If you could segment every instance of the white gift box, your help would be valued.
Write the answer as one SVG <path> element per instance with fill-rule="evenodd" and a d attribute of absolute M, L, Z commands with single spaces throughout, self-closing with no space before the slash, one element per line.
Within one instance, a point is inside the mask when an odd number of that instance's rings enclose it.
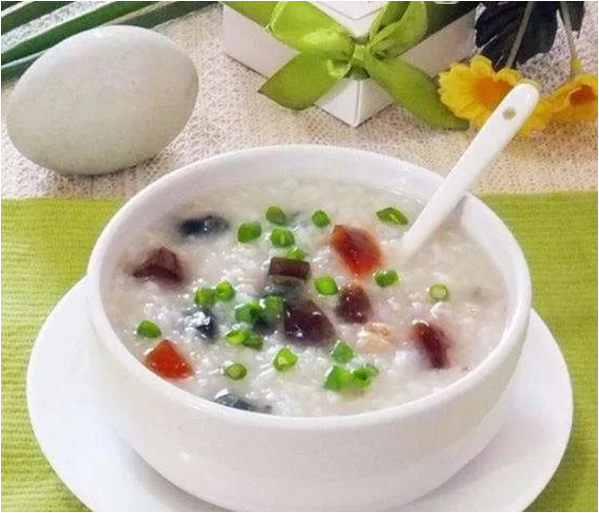
<path fill-rule="evenodd" d="M 274 39 L 263 27 L 224 5 L 223 22 L 223 49 L 230 56 L 266 77 L 270 77 L 299 52 Z M 474 9 L 424 40 L 402 55 L 406 62 L 413 64 L 432 76 L 448 68 L 450 64 L 470 56 L 474 47 Z M 346 78 L 341 81 L 315 104 L 354 128 L 395 101 L 371 79 L 358 80 Z M 374 1 L 322 1 L 312 3 L 345 27 L 355 37 L 366 36 L 373 21 L 386 2 Z"/>

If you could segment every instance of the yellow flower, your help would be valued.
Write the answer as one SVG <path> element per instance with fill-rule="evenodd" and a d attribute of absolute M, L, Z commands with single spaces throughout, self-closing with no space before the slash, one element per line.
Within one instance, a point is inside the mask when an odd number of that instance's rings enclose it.
<path fill-rule="evenodd" d="M 553 120 L 564 122 L 591 121 L 597 120 L 598 110 L 598 75 L 580 74 L 558 88 L 549 98 L 553 113 Z"/>
<path fill-rule="evenodd" d="M 474 56 L 469 65 L 463 64 L 455 64 L 451 66 L 450 70 L 439 75 L 440 91 L 441 100 L 456 116 L 470 120 L 476 127 L 481 127 L 486 121 L 501 101 L 516 84 L 525 81 L 517 70 L 506 68 L 495 72 L 490 60 L 482 56 Z M 529 135 L 532 130 L 541 130 L 547 125 L 552 113 L 550 106 L 547 101 L 542 99 L 531 116 L 519 132 L 520 135 Z"/>

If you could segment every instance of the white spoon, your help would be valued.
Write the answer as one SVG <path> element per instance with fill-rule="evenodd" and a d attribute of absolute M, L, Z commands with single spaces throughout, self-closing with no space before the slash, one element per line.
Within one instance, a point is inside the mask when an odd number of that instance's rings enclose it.
<path fill-rule="evenodd" d="M 400 251 L 404 262 L 411 258 L 430 237 L 459 203 L 476 177 L 486 168 L 513 138 L 531 114 L 539 100 L 539 93 L 536 87 L 530 84 L 520 84 L 513 88 L 498 106 L 480 130 L 474 139 L 442 183 L 434 193 L 422 211 L 402 238 Z"/>

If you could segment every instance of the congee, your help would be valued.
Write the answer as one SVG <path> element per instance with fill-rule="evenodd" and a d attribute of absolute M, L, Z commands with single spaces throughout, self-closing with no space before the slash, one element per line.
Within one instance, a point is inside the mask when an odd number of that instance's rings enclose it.
<path fill-rule="evenodd" d="M 109 288 L 109 316 L 131 353 L 158 376 L 193 394 L 227 406 L 256 412 L 298 416 L 353 414 L 406 403 L 446 387 L 476 367 L 499 344 L 506 318 L 506 295 L 502 279 L 488 255 L 453 221 L 448 221 L 408 263 L 401 265 L 398 251 L 402 235 L 423 206 L 418 201 L 395 192 L 366 186 L 291 179 L 201 193 L 193 203 L 173 206 L 172 212 L 133 238 L 123 252 Z"/>

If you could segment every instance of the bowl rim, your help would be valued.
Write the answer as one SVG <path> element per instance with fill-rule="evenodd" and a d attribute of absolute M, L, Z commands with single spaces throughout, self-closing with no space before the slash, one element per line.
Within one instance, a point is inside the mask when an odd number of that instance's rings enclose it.
<path fill-rule="evenodd" d="M 417 165 L 389 156 L 368 151 L 345 147 L 307 144 L 294 144 L 259 147 L 232 151 L 196 161 L 163 176 L 145 187 L 126 202 L 114 215 L 103 229 L 92 251 L 87 268 L 87 300 L 90 318 L 97 343 L 107 348 L 120 365 L 146 387 L 168 400 L 195 411 L 233 423 L 253 426 L 286 429 L 318 430 L 329 429 L 353 429 L 370 425 L 397 421 L 449 403 L 473 388 L 491 374 L 496 366 L 504 359 L 526 330 L 531 306 L 531 288 L 529 271 L 524 255 L 514 236 L 499 217 L 477 197 L 468 193 L 463 201 L 469 203 L 487 217 L 484 222 L 494 224 L 494 228 L 501 237 L 515 269 L 515 299 L 512 319 L 505 327 L 500 341 L 487 357 L 467 374 L 440 390 L 409 402 L 370 411 L 344 415 L 308 416 L 287 416 L 250 412 L 224 406 L 180 388 L 155 374 L 134 357 L 121 341 L 108 317 L 101 296 L 102 264 L 105 254 L 110 250 L 112 238 L 126 222 L 129 214 L 144 206 L 147 197 L 169 186 L 172 182 L 184 180 L 208 166 L 242 159 L 247 156 L 267 157 L 274 152 L 300 152 L 343 153 L 372 162 L 376 159 L 399 166 L 408 174 L 423 174 L 440 184 L 443 177 Z M 102 331 L 103 335 L 99 341 L 98 331 Z"/>

